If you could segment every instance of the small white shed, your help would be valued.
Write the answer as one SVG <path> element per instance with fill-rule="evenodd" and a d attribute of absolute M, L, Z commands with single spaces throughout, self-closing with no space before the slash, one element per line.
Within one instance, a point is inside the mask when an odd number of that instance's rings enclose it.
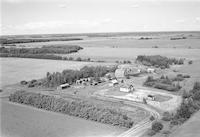
<path fill-rule="evenodd" d="M 62 89 L 69 88 L 71 86 L 67 83 L 60 85 L 56 88 L 58 89 Z"/>

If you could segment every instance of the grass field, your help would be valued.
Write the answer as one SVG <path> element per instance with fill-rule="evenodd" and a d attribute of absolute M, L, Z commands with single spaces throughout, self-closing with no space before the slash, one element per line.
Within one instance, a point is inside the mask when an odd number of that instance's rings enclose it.
<path fill-rule="evenodd" d="M 1 101 L 1 109 L 0 107 L 1 113 L 1 125 L 0 130 L 1 128 L 1 137 L 65 137 L 94 137 L 92 136 L 101 137 L 110 137 L 115 136 L 121 133 L 127 129 L 119 128 L 115 127 L 90 121 L 61 114 L 38 109 L 28 106 L 19 104 L 15 104 L 7 101 L 2 101 L 2 98 Z"/>
<path fill-rule="evenodd" d="M 62 71 L 65 69 L 79 69 L 84 66 L 87 65 L 109 65 L 106 63 L 98 63 L 84 62 L 66 61 L 54 60 L 34 59 L 13 58 L 0 58 L 1 66 L 0 70 L 1 68 L 0 78 L 1 78 L 0 82 L 0 86 L 1 88 L 6 85 L 14 84 L 21 81 L 22 80 L 26 80 L 37 79 L 41 78 L 45 76 L 47 72 L 51 72 Z"/>

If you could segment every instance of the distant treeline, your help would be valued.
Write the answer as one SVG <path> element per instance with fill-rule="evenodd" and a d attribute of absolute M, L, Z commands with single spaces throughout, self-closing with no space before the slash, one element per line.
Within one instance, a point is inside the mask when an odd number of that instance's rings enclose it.
<path fill-rule="evenodd" d="M 10 44 L 23 43 L 27 43 L 38 42 L 42 42 L 57 41 L 69 41 L 80 40 L 84 40 L 81 38 L 44 38 L 30 39 L 26 38 L 28 39 L 11 39 L 1 38 L 0 40 L 0 44 Z"/>
<path fill-rule="evenodd" d="M 43 59 L 58 60 L 63 60 L 62 56 L 55 55 L 49 54 L 14 54 L 4 53 L 0 53 L 0 57 L 11 57 L 24 58 L 28 58 L 39 59 Z"/>
<path fill-rule="evenodd" d="M 157 55 L 146 56 L 144 55 L 141 55 L 137 56 L 137 57 L 136 61 L 140 62 L 144 65 L 151 66 L 159 67 L 163 69 L 171 67 L 170 66 L 170 65 L 175 64 L 180 64 L 178 65 L 184 64 L 184 60 L 182 59 L 168 58 L 163 56 Z"/>
<path fill-rule="evenodd" d="M 82 49 L 83 49 L 82 47 L 73 45 L 69 45 L 65 46 L 44 46 L 41 48 L 12 48 L 14 47 L 10 48 L 0 47 L 0 53 L 15 54 L 67 54 L 75 52 L 77 52 Z"/>
<path fill-rule="evenodd" d="M 16 54 L 4 53 L 0 53 L 0 57 L 11 57 L 22 58 L 26 58 L 41 59 L 46 59 L 55 60 L 59 60 L 74 61 L 93 62 L 106 62 L 104 61 L 96 61 L 92 60 L 89 58 L 83 58 L 79 57 L 75 58 L 71 57 L 63 57 L 58 55 L 50 54 Z"/>
<path fill-rule="evenodd" d="M 173 37 L 169 39 L 172 40 L 178 40 L 183 39 L 187 39 L 187 37 Z"/>
<path fill-rule="evenodd" d="M 109 108 L 105 106 L 96 104 L 96 105 L 91 102 L 78 100 L 68 100 L 60 98 L 57 98 L 53 96 L 38 94 L 40 93 L 35 93 L 24 91 L 17 91 L 9 96 L 9 101 L 15 102 L 28 105 L 33 106 L 37 108 L 44 109 L 50 111 L 57 112 L 61 113 L 86 119 L 116 126 L 126 127 L 127 128 L 131 128 L 133 124 L 134 123 L 130 117 L 128 117 L 126 113 L 118 109 L 113 108 Z"/>
<path fill-rule="evenodd" d="M 72 70 L 68 69 L 64 70 L 60 73 L 61 72 L 57 72 L 51 73 L 47 72 L 46 76 L 42 82 L 42 85 L 48 87 L 55 87 L 65 83 L 73 84 L 76 80 L 78 80 L 82 78 L 94 77 L 97 81 L 99 78 L 100 77 L 102 77 L 109 72 L 115 72 L 115 71 L 117 68 L 117 66 L 110 67 L 102 66 L 97 66 L 95 67 L 91 66 L 91 67 L 86 66 L 78 70 Z"/>

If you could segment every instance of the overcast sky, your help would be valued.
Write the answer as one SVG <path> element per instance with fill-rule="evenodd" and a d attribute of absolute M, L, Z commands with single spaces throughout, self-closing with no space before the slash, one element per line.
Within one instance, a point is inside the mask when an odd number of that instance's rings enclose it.
<path fill-rule="evenodd" d="M 1 34 L 22 34 L 67 33 L 74 33 L 97 32 L 108 32 L 153 31 L 179 31 L 200 30 L 200 0 L 1 0 Z"/>

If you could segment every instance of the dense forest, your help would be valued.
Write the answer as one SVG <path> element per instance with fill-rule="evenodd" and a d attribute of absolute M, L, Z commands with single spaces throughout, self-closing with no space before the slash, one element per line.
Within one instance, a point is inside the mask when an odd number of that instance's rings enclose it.
<path fill-rule="evenodd" d="M 173 64 L 177 64 L 179 65 L 184 64 L 184 60 L 182 59 L 169 58 L 158 55 L 144 56 L 146 55 L 138 55 L 136 61 L 137 61 L 143 64 L 144 65 L 149 66 L 153 66 L 163 68 L 163 69 L 171 67 L 169 66 Z"/>
<path fill-rule="evenodd" d="M 32 37 L 32 39 L 28 38 L 23 38 L 25 39 L 21 38 L 15 39 L 16 38 L 11 39 L 7 38 L 1 38 L 0 40 L 0 44 L 10 44 L 23 43 L 27 43 L 38 42 L 42 42 L 57 41 L 69 41 L 80 40 L 84 40 L 81 38 L 37 38 L 33 39 Z"/>
<path fill-rule="evenodd" d="M 114 71 L 118 68 L 116 66 L 110 67 L 102 66 L 98 66 L 94 67 L 92 66 L 90 67 L 86 66 L 78 70 L 69 70 L 71 69 L 64 70 L 60 73 L 61 72 L 57 72 L 51 73 L 47 72 L 46 77 L 42 82 L 42 85 L 48 87 L 55 87 L 61 84 L 66 83 L 72 84 L 73 83 L 77 80 L 81 79 L 82 78 L 94 77 L 97 81 L 99 79 L 97 78 L 104 76 L 106 73 L 111 72 L 116 72 Z"/>
<path fill-rule="evenodd" d="M 104 106 L 102 105 L 95 105 L 88 101 L 74 100 L 68 100 L 60 98 L 57 98 L 53 96 L 38 94 L 40 93 L 35 93 L 24 91 L 17 91 L 9 96 L 9 101 L 15 102 L 28 105 L 33 106 L 37 108 L 44 109 L 50 111 L 58 112 L 72 116 L 74 116 L 86 119 L 116 126 L 126 127 L 127 128 L 131 128 L 133 124 L 133 122 L 131 118 L 127 116 L 127 114 L 121 110 Z"/>

